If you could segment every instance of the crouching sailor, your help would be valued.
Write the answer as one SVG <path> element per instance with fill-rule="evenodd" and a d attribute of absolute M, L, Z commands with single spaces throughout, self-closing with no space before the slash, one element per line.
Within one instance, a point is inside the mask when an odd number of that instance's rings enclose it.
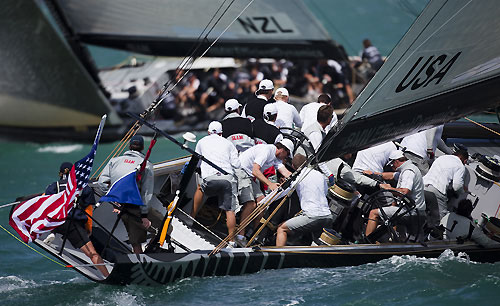
<path fill-rule="evenodd" d="M 88 218 L 84 210 L 90 205 L 95 205 L 95 200 L 93 192 L 91 188 L 85 185 L 80 196 L 76 201 L 77 205 L 68 215 L 68 218 L 65 223 L 55 229 L 54 232 L 61 234 L 66 237 L 73 246 L 73 247 L 78 248 L 96 264 L 96 267 L 106 278 L 109 274 L 100 255 L 96 251 L 93 244 L 90 240 L 85 227 Z M 60 180 L 49 185 L 46 189 L 45 194 L 49 195 L 58 193 L 66 189 L 68 175 L 73 165 L 68 162 L 61 163 L 59 174 Z"/>
<path fill-rule="evenodd" d="M 328 189 L 327 182 L 323 174 L 319 171 L 306 168 L 302 172 L 298 178 L 297 191 L 299 198 L 302 211 L 299 215 L 292 218 L 281 224 L 277 230 L 276 242 L 276 246 L 285 246 L 288 234 L 294 234 L 310 232 L 314 234 L 321 233 L 322 229 L 331 227 L 333 220 L 326 195 Z M 296 154 L 291 162 L 294 169 L 298 169 L 306 160 L 305 156 L 301 154 Z"/>
<path fill-rule="evenodd" d="M 144 173 L 141 180 L 137 183 L 144 205 L 140 206 L 125 203 L 121 203 L 122 211 L 120 215 L 128 234 L 130 243 L 132 246 L 134 253 L 139 254 L 143 252 L 141 244 L 147 241 L 147 229 L 152 225 L 148 218 L 149 204 L 152 198 L 154 183 L 153 168 L 151 163 L 147 161 Z M 136 135 L 131 138 L 129 146 L 130 150 L 125 152 L 122 156 L 112 158 L 104 168 L 99 178 L 99 186 L 105 191 L 118 180 L 140 166 L 143 161 L 145 156 L 141 153 L 144 148 L 144 140 L 142 136 Z"/>
<path fill-rule="evenodd" d="M 222 137 L 222 123 L 214 121 L 209 124 L 208 131 L 208 135 L 201 139 L 196 146 L 196 152 L 202 155 L 229 174 L 222 173 L 205 162 L 201 162 L 201 170 L 202 182 L 195 193 L 193 200 L 193 206 L 192 217 L 195 217 L 198 210 L 202 202 L 204 193 L 208 196 L 218 196 L 223 200 L 219 202 L 219 208 L 226 212 L 226 222 L 229 234 L 235 230 L 236 224 L 235 212 L 238 202 L 237 198 L 238 192 L 237 181 L 234 170 L 240 167 L 240 163 L 237 150 L 233 143 Z"/>
<path fill-rule="evenodd" d="M 388 157 L 393 169 L 397 172 L 393 176 L 398 176 L 397 187 L 393 188 L 388 184 L 380 184 L 380 188 L 398 191 L 406 195 L 414 201 L 416 209 L 419 210 L 420 214 L 425 215 L 425 206 L 426 208 L 424 193 L 424 186 L 422 176 L 420 170 L 409 160 L 404 156 L 402 151 L 398 150 L 393 150 Z M 380 210 L 382 210 L 389 219 L 400 209 L 396 206 L 390 206 L 377 209 L 373 209 L 370 211 L 369 220 L 366 227 L 366 236 L 370 235 L 377 227 L 381 214 Z"/>

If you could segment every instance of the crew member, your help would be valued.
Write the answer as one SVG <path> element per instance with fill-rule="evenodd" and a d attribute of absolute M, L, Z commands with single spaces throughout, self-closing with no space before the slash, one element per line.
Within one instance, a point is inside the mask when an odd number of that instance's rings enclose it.
<path fill-rule="evenodd" d="M 316 121 L 308 126 L 305 130 L 303 130 L 304 134 L 308 137 L 315 151 L 317 151 L 327 133 L 327 128 L 330 124 L 333 119 L 333 107 L 330 105 L 323 105 L 318 109 L 316 117 Z"/>
<path fill-rule="evenodd" d="M 317 102 L 312 102 L 307 104 L 303 106 L 300 112 L 300 117 L 302 121 L 302 133 L 312 124 L 316 122 L 317 118 L 317 113 L 320 107 L 324 105 L 331 104 L 332 101 L 329 95 L 325 94 L 320 94 L 322 95 L 318 96 Z M 335 113 L 333 111 L 332 119 L 329 125 L 326 129 L 326 133 L 335 125 L 338 119 Z"/>
<path fill-rule="evenodd" d="M 251 96 L 248 100 L 244 108 L 243 112 L 243 116 L 253 121 L 256 119 L 263 119 L 263 113 L 264 107 L 272 97 L 273 93 L 274 86 L 272 81 L 268 79 L 263 79 L 259 84 L 259 89 L 255 92 L 255 96 Z"/>
<path fill-rule="evenodd" d="M 246 219 L 256 207 L 256 203 L 265 198 L 259 186 L 258 182 L 262 183 L 272 190 L 278 189 L 278 184 L 270 181 L 261 171 L 272 166 L 286 178 L 291 174 L 282 163 L 285 159 L 293 153 L 294 147 L 293 142 L 288 139 L 284 139 L 280 142 L 275 144 L 261 144 L 253 147 L 240 154 L 241 170 L 237 172 L 238 179 L 239 199 L 243 207 L 241 216 L 241 220 Z M 256 219 L 257 225 L 261 219 Z M 241 234 L 244 235 L 244 229 Z"/>
<path fill-rule="evenodd" d="M 424 183 L 419 169 L 409 160 L 404 156 L 402 151 L 398 150 L 395 150 L 390 153 L 389 157 L 392 167 L 396 172 L 393 176 L 398 176 L 398 180 L 396 188 L 392 187 L 388 184 L 380 184 L 380 188 L 398 191 L 404 194 L 414 201 L 416 209 L 422 214 L 425 214 L 425 208 Z M 399 210 L 400 207 L 392 206 L 377 209 L 373 209 L 370 211 L 369 218 L 366 228 L 366 236 L 370 235 L 377 227 L 381 214 L 382 209 L 387 217 L 390 218 Z"/>
<path fill-rule="evenodd" d="M 451 184 L 453 191 L 459 194 L 464 192 L 464 185 L 465 165 L 468 159 L 468 153 L 467 148 L 463 146 L 459 146 L 452 155 L 444 155 L 437 158 L 432 165 L 428 172 L 424 177 L 426 201 L 428 202 L 429 212 L 432 217 L 430 226 L 436 226 L 443 217 L 451 210 L 448 205 L 447 186 Z M 435 209 L 436 207 L 440 213 L 438 218 Z"/>
<path fill-rule="evenodd" d="M 444 142 L 441 138 L 443 127 L 443 125 L 423 131 L 404 137 L 400 145 L 405 148 L 404 152 L 405 156 L 413 162 L 421 171 L 422 175 L 427 174 L 430 164 L 434 159 L 436 147 L 438 148 L 446 154 L 452 154 L 451 150 Z"/>
<path fill-rule="evenodd" d="M 298 178 L 299 182 L 296 189 L 298 194 L 302 211 L 299 215 L 292 218 L 281 224 L 277 229 L 276 246 L 285 246 L 288 234 L 295 234 L 307 232 L 315 233 L 325 228 L 330 228 L 333 222 L 333 218 L 328 203 L 327 196 L 328 187 L 325 178 L 321 172 L 313 169 L 304 168 Z M 306 160 L 305 156 L 301 154 L 296 154 L 291 162 L 294 169 L 298 169 Z"/>
<path fill-rule="evenodd" d="M 341 179 L 347 182 L 356 186 L 358 190 L 362 193 L 366 192 L 375 191 L 379 189 L 379 182 L 367 176 L 363 175 L 358 172 L 352 170 L 352 169 L 346 161 L 352 158 L 352 154 L 350 153 L 345 154 L 340 158 L 336 158 L 326 162 L 326 166 L 328 167 L 330 172 L 334 175 L 334 181 Z"/>
<path fill-rule="evenodd" d="M 384 166 L 389 162 L 389 156 L 391 152 L 397 149 L 393 142 L 389 142 L 382 144 L 359 151 L 358 152 L 352 168 L 355 171 L 369 175 L 373 173 L 382 173 L 384 170 Z"/>
<path fill-rule="evenodd" d="M 254 137 L 255 144 L 274 144 L 280 142 L 283 138 L 282 134 L 275 124 L 278 115 L 278 111 L 274 102 L 269 104 L 266 104 L 264 108 L 263 119 L 257 119 L 252 122 Z"/>
<path fill-rule="evenodd" d="M 235 99 L 230 99 L 226 101 L 225 106 L 226 115 L 222 121 L 222 136 L 232 142 L 238 151 L 238 152 L 242 152 L 254 145 L 253 132 L 251 121 L 247 118 L 242 117 L 240 114 L 241 104 Z"/>
<path fill-rule="evenodd" d="M 236 225 L 235 211 L 238 203 L 237 196 L 237 183 L 234 170 L 240 168 L 240 162 L 236 148 L 230 141 L 222 137 L 223 129 L 221 122 L 214 121 L 209 124 L 208 131 L 208 135 L 201 139 L 196 146 L 196 152 L 203 156 L 228 173 L 224 174 L 205 162 L 201 161 L 201 173 L 202 181 L 194 195 L 192 217 L 195 217 L 198 210 L 202 202 L 203 195 L 219 197 L 219 208 L 225 211 L 226 215 L 226 222 L 228 230 L 228 234 L 234 232 Z"/>
<path fill-rule="evenodd" d="M 85 186 L 76 201 L 76 206 L 69 213 L 66 221 L 60 226 L 54 229 L 54 232 L 65 236 L 73 246 L 83 251 L 85 255 L 89 257 L 96 266 L 95 266 L 106 278 L 109 274 L 108 271 L 101 256 L 97 253 L 91 241 L 85 228 L 85 225 L 88 220 L 85 210 L 89 205 L 94 205 L 96 204 L 92 188 Z M 65 190 L 69 173 L 73 165 L 67 161 L 61 164 L 59 172 L 59 180 L 49 185 L 46 189 L 45 194 L 49 195 L 58 193 Z"/>
<path fill-rule="evenodd" d="M 124 224 L 128 234 L 130 243 L 135 254 L 139 254 L 143 252 L 141 244 L 146 242 L 147 234 L 147 229 L 152 225 L 148 218 L 149 204 L 153 196 L 154 178 L 152 164 L 148 161 L 141 179 L 138 183 L 138 185 L 144 205 L 140 206 L 125 203 L 121 203 L 121 218 Z M 98 183 L 104 191 L 105 191 L 118 180 L 122 177 L 140 166 L 144 159 L 144 155 L 142 152 L 144 148 L 144 140 L 142 136 L 136 135 L 130 139 L 129 148 L 122 156 L 112 158 L 105 167 L 100 175 Z"/>
<path fill-rule="evenodd" d="M 274 98 L 276 102 L 274 103 L 278 111 L 276 122 L 276 126 L 279 128 L 283 127 L 292 128 L 302 128 L 302 121 L 296 108 L 292 105 L 288 103 L 289 98 L 289 94 L 287 88 L 278 88 L 275 92 Z"/>

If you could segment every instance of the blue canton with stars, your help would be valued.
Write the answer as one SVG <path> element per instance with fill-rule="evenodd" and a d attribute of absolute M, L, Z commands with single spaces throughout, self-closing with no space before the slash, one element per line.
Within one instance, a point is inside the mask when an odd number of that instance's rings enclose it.
<path fill-rule="evenodd" d="M 77 162 L 75 164 L 75 171 L 77 186 L 78 190 L 86 186 L 88 182 L 89 176 L 90 178 L 90 173 L 92 169 L 94 158 L 96 154 L 97 145 L 95 142 L 89 154 Z"/>

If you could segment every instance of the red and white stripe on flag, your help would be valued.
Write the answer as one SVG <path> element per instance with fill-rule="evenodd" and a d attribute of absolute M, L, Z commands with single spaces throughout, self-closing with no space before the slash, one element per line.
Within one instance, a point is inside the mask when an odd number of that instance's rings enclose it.
<path fill-rule="evenodd" d="M 36 239 L 45 232 L 51 231 L 64 223 L 69 212 L 73 208 L 73 203 L 77 194 L 77 186 L 74 165 L 69 174 L 66 189 L 56 194 L 39 196 L 21 203 L 16 206 L 10 218 L 9 223 L 20 236 L 24 242 L 29 243 Z"/>

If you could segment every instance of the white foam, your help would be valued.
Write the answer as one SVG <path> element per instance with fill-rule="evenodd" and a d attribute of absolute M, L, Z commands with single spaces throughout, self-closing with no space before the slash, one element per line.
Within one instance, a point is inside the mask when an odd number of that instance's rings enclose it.
<path fill-rule="evenodd" d="M 65 154 L 80 150 L 84 147 L 80 144 L 74 144 L 72 145 L 55 145 L 42 147 L 38 149 L 37 148 L 37 152 L 42 153 L 47 153 Z"/>
<path fill-rule="evenodd" d="M 35 281 L 29 280 L 25 280 L 17 276 L 3 276 L 5 277 L 0 277 L 0 293 L 7 292 L 24 288 L 28 288 L 35 287 L 36 285 Z"/>

